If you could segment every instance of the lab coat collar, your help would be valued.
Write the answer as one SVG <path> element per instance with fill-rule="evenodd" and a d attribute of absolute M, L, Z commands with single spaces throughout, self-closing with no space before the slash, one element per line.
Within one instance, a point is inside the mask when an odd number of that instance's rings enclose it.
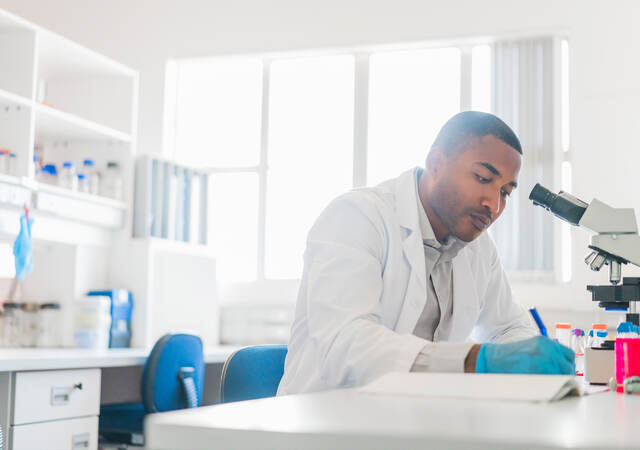
<path fill-rule="evenodd" d="M 426 302 L 426 273 L 422 234 L 417 207 L 418 195 L 415 179 L 418 167 L 404 173 L 396 179 L 395 188 L 396 215 L 398 222 L 405 230 L 406 234 L 402 244 L 403 252 L 411 268 L 404 306 L 395 328 L 398 333 L 412 333 Z M 470 251 L 468 244 L 452 261 L 453 281 L 453 320 L 449 340 L 454 341 L 464 341 L 468 336 L 468 330 L 472 328 L 475 319 L 479 310 L 479 304 L 478 295 L 473 288 L 474 282 L 469 278 L 474 276 L 465 250 Z"/>
<path fill-rule="evenodd" d="M 395 194 L 395 198 L 397 207 L 396 212 L 399 224 L 410 232 L 409 235 L 414 234 L 419 234 L 421 241 L 420 225 L 418 213 L 416 206 L 418 199 L 417 187 L 415 182 L 417 173 L 420 168 L 416 167 L 403 173 L 396 179 Z M 418 233 L 412 233 L 417 231 Z"/>
<path fill-rule="evenodd" d="M 396 325 L 396 331 L 403 333 L 412 333 L 426 302 L 426 270 L 422 236 L 417 208 L 416 207 L 418 194 L 415 180 L 417 168 L 404 172 L 396 181 L 395 190 L 396 214 L 399 225 L 404 229 L 406 234 L 402 243 L 403 253 L 411 269 L 407 289 L 407 298 L 405 298 L 405 305 Z"/>

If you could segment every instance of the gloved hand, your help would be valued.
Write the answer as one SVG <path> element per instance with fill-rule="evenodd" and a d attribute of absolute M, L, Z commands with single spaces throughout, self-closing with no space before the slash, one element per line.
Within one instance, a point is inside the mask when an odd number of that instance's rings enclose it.
<path fill-rule="evenodd" d="M 478 353 L 476 363 L 476 373 L 509 373 L 532 374 L 552 374 L 575 375 L 575 355 L 572 350 L 543 336 L 539 336 L 528 339 L 501 344 L 483 344 Z"/>

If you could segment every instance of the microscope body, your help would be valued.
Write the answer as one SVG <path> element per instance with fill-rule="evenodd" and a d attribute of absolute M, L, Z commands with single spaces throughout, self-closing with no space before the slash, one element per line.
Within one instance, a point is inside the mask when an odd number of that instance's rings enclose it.
<path fill-rule="evenodd" d="M 614 208 L 594 198 L 589 204 L 563 191 L 555 194 L 537 183 L 528 197 L 536 205 L 541 206 L 568 223 L 585 228 L 593 232 L 590 248 L 592 252 L 585 258 L 585 262 L 593 271 L 599 271 L 603 265 L 608 265 L 610 285 L 588 285 L 587 289 L 592 293 L 592 301 L 599 301 L 599 306 L 606 309 L 628 309 L 627 320 L 639 325 L 635 302 L 640 300 L 640 278 L 622 278 L 621 265 L 631 263 L 640 267 L 640 242 L 634 210 L 629 208 Z"/>
<path fill-rule="evenodd" d="M 537 183 L 529 197 L 535 204 L 543 207 L 570 224 L 582 227 L 594 232 L 590 244 L 591 253 L 585 258 L 585 262 L 593 271 L 599 271 L 604 264 L 609 266 L 609 285 L 588 285 L 587 290 L 591 292 L 593 301 L 598 301 L 598 306 L 608 310 L 627 310 L 626 320 L 639 326 L 639 316 L 636 312 L 636 302 L 640 300 L 640 278 L 630 277 L 622 278 L 621 265 L 630 263 L 640 267 L 640 242 L 634 210 L 627 208 L 613 208 L 596 199 L 588 204 L 562 191 L 555 195 Z M 599 384 L 606 384 L 611 376 L 615 375 L 615 363 L 614 340 L 607 340 L 600 346 L 585 349 L 585 366 L 584 375 L 587 382 Z"/>
<path fill-rule="evenodd" d="M 639 319 L 635 306 L 635 302 L 640 300 L 640 278 L 632 277 L 621 278 L 621 265 L 630 263 L 640 267 L 640 242 L 634 210 L 629 208 L 613 208 L 594 198 L 579 221 L 578 225 L 594 232 L 590 247 L 592 251 L 585 261 L 594 270 L 599 270 L 603 263 L 609 265 L 609 271 L 610 285 L 588 285 L 587 289 L 592 293 L 592 301 L 599 301 L 599 306 L 608 309 L 628 309 L 627 320 L 638 325 Z"/>

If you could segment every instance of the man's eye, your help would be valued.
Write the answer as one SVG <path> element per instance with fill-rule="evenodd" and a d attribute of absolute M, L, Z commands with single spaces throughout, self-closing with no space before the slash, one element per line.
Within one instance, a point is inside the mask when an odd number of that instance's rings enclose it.
<path fill-rule="evenodd" d="M 489 183 L 491 180 L 487 178 L 483 177 L 482 176 L 478 174 L 474 174 L 477 179 L 480 183 Z"/>

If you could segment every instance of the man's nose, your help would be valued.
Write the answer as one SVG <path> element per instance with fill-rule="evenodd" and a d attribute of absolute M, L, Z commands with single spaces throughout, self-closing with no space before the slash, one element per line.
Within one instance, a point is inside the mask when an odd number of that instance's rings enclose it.
<path fill-rule="evenodd" d="M 492 191 L 486 193 L 483 200 L 482 206 L 488 209 L 491 213 L 493 218 L 500 210 L 501 204 L 502 199 L 499 190 L 497 194 L 492 190 Z"/>

